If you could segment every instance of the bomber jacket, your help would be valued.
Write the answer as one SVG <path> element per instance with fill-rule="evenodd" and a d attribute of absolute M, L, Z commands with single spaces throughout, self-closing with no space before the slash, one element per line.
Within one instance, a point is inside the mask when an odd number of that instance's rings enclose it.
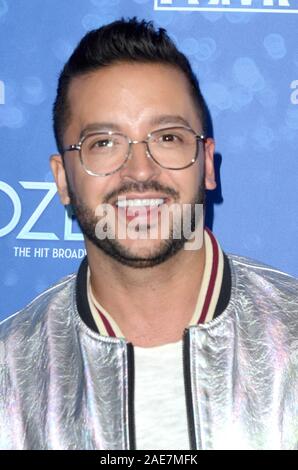
<path fill-rule="evenodd" d="M 0 449 L 135 449 L 134 408 L 134 347 L 124 339 L 102 336 L 91 328 L 83 319 L 82 289 L 86 286 L 86 260 L 77 273 L 66 277 L 40 295 L 24 309 L 0 323 Z M 181 358 L 183 365 L 190 449 L 298 449 L 298 281 L 275 269 L 242 257 L 227 255 L 231 276 L 231 291 L 228 303 L 222 313 L 208 323 L 189 327 L 184 330 Z"/>

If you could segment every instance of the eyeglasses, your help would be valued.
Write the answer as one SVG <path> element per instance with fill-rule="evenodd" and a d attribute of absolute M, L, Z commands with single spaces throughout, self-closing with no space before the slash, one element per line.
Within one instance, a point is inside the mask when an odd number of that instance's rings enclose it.
<path fill-rule="evenodd" d="M 198 157 L 199 151 L 199 144 L 206 141 L 205 135 L 196 134 L 191 128 L 183 127 L 171 127 L 169 128 L 156 130 L 148 134 L 146 139 L 138 141 L 129 139 L 125 134 L 109 131 L 93 132 L 85 135 L 77 144 L 71 145 L 63 150 L 63 152 L 72 151 L 79 151 L 79 155 L 80 161 L 84 169 L 89 175 L 96 176 L 108 176 L 120 170 L 126 163 L 131 156 L 131 149 L 132 145 L 142 143 L 146 145 L 146 155 L 163 168 L 173 170 L 182 170 L 194 164 Z"/>

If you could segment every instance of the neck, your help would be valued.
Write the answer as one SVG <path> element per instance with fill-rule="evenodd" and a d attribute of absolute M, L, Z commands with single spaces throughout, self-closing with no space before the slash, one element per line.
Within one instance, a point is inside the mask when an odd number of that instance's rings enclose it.
<path fill-rule="evenodd" d="M 205 263 L 205 247 L 195 251 L 182 249 L 168 260 L 152 268 L 134 268 L 123 265 L 108 256 L 86 240 L 86 245 L 88 260 L 91 276 L 91 283 L 93 294 L 98 301 L 110 314 L 118 325 L 127 340 L 138 346 L 146 347 L 159 345 L 181 340 L 184 329 L 188 326 L 194 310 L 203 275 Z"/>

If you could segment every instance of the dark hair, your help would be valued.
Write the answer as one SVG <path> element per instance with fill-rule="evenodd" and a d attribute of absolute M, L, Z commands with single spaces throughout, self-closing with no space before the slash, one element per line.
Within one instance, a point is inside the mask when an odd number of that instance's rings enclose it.
<path fill-rule="evenodd" d="M 119 62 L 162 63 L 171 65 L 181 70 L 188 79 L 192 95 L 196 103 L 204 132 L 207 131 L 208 110 L 205 101 L 201 93 L 198 81 L 192 70 L 188 59 L 176 47 L 163 28 L 155 29 L 152 22 L 138 21 L 135 17 L 127 20 L 121 19 L 91 31 L 84 36 L 65 65 L 60 75 L 57 90 L 57 94 L 53 109 L 53 119 L 55 138 L 59 152 L 63 154 L 63 136 L 70 119 L 70 109 L 68 101 L 68 90 L 70 83 L 73 78 L 112 64 Z"/>

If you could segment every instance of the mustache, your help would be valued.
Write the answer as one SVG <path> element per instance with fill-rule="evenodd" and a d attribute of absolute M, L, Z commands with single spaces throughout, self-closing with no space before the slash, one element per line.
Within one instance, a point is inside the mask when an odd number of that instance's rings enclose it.
<path fill-rule="evenodd" d="M 143 194 L 147 191 L 151 191 L 162 192 L 162 193 L 172 197 L 175 201 L 179 199 L 179 193 L 173 189 L 169 187 L 163 185 L 156 181 L 149 182 L 143 183 L 136 182 L 132 182 L 124 184 L 121 187 L 110 192 L 106 195 L 103 201 L 105 203 L 109 203 L 110 200 L 115 199 L 120 196 L 131 192 Z"/>

